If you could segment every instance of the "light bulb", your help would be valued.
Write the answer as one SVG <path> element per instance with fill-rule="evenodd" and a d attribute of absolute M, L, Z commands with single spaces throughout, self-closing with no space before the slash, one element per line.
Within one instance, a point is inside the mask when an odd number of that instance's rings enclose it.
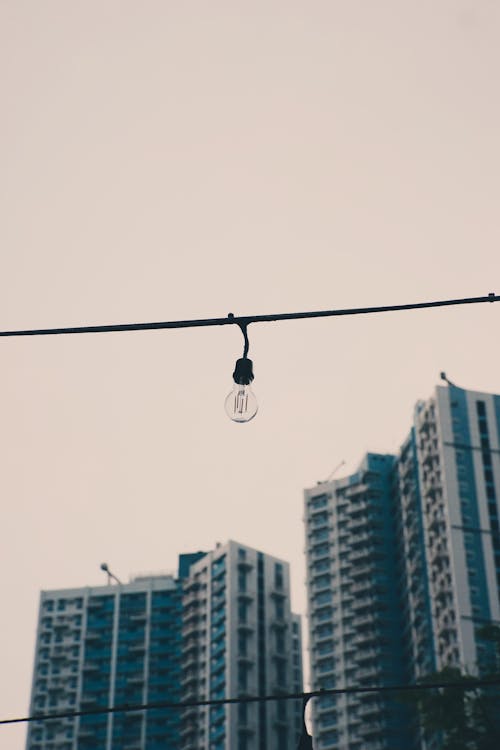
<path fill-rule="evenodd" d="M 234 421 L 240 423 L 244 423 L 250 421 L 256 414 L 258 410 L 257 400 L 252 390 L 250 385 L 254 378 L 253 372 L 252 361 L 245 356 L 237 360 L 233 376 L 234 385 L 232 390 L 225 399 L 225 410 L 228 416 Z"/>
<path fill-rule="evenodd" d="M 225 409 L 228 416 L 234 421 L 240 423 L 247 422 L 254 418 L 258 410 L 258 405 L 256 397 L 250 385 L 234 383 L 233 389 L 228 395 L 225 400 Z"/>

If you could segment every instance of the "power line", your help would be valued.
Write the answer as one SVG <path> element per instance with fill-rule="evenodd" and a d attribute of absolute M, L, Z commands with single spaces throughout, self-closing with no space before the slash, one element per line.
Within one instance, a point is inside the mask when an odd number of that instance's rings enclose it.
<path fill-rule="evenodd" d="M 126 704 L 113 707 L 89 709 L 78 711 L 67 711 L 44 714 L 36 714 L 24 717 L 0 720 L 0 725 L 54 720 L 68 718 L 74 718 L 91 715 L 100 715 L 113 713 L 130 712 L 164 709 L 174 709 L 179 710 L 196 707 L 218 706 L 245 703 L 250 703 L 289 700 L 298 700 L 307 701 L 312 698 L 339 695 L 349 695 L 367 693 L 410 692 L 437 689 L 456 689 L 466 691 L 474 690 L 483 687 L 500 685 L 500 677 L 487 679 L 464 678 L 463 682 L 455 682 L 447 681 L 422 684 L 408 684 L 389 686 L 360 686 L 348 688 L 338 688 L 324 689 L 307 692 L 289 693 L 281 695 L 250 696 L 244 697 L 185 701 L 181 702 L 171 701 L 164 701 L 141 704 Z"/>
<path fill-rule="evenodd" d="M 10 331 L 0 331 L 0 337 L 11 337 L 80 334 L 87 333 L 103 333 L 188 328 L 230 325 L 246 326 L 252 323 L 272 322 L 303 319 L 369 314 L 462 305 L 475 304 L 500 301 L 500 295 L 490 293 L 486 296 L 402 304 L 317 311 L 272 314 L 262 315 L 242 316 L 238 317 L 229 312 L 228 317 L 143 323 L 100 325 L 57 328 L 33 329 Z"/>

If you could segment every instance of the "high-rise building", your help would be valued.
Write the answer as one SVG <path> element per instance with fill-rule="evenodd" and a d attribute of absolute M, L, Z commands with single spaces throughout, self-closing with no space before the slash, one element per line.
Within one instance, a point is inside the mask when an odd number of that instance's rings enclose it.
<path fill-rule="evenodd" d="M 179 700 L 181 673 L 180 664 L 182 595 L 180 584 L 170 576 L 136 578 L 128 584 L 47 591 L 41 593 L 30 713 L 50 711 L 77 711 L 116 705 Z M 175 711 L 163 709 L 140 712 L 99 714 L 34 722 L 29 725 L 26 750 L 162 750 L 179 746 L 179 714 Z"/>
<path fill-rule="evenodd" d="M 125 584 L 47 591 L 41 593 L 30 713 L 81 711 L 125 705 L 178 701 L 195 697 L 206 699 L 302 692 L 302 672 L 300 618 L 290 612 L 289 564 L 231 541 L 209 553 L 200 552 L 180 556 L 178 577 L 164 575 L 139 577 Z M 29 724 L 26 750 L 188 750 L 290 750 L 300 733 L 301 708 L 288 700 L 185 710 L 162 709 L 98 714 L 39 721 Z"/>
<path fill-rule="evenodd" d="M 311 675 L 313 688 L 364 685 L 387 685 L 413 681 L 448 665 L 476 673 L 491 659 L 491 644 L 481 638 L 484 624 L 500 621 L 500 396 L 463 390 L 451 384 L 438 387 L 428 402 L 417 402 L 413 426 L 397 457 L 368 454 L 354 475 L 318 485 L 305 491 L 305 510 Z M 317 700 L 312 712 L 318 746 L 323 750 L 386 750 L 418 744 L 422 738 L 408 739 L 403 707 L 374 693 L 363 696 L 326 697 Z"/>
<path fill-rule="evenodd" d="M 408 603 L 407 640 L 414 677 L 449 665 L 462 667 L 471 673 L 480 669 L 489 658 L 491 646 L 480 637 L 485 623 L 500 622 L 500 396 L 465 390 L 450 384 L 449 387 L 438 387 L 432 399 L 417 404 L 411 434 L 401 453 L 398 471 L 400 527 L 403 544 L 401 559 L 405 567 L 406 597 Z M 405 475 L 406 455 L 411 452 L 416 470 Z"/>
<path fill-rule="evenodd" d="M 404 676 L 403 659 L 402 615 L 398 597 L 397 555 L 394 540 L 394 514 L 391 487 L 395 457 L 388 455 L 367 454 L 355 474 L 345 478 L 324 483 L 305 491 L 305 512 L 311 681 L 314 690 L 355 686 L 402 684 Z M 316 747 L 321 749 L 364 750 L 396 750 L 410 746 L 401 709 L 375 692 L 357 695 L 324 696 L 313 701 L 313 719 Z"/>
<path fill-rule="evenodd" d="M 184 582 L 183 615 L 183 700 L 216 700 L 225 698 L 277 694 L 302 690 L 302 669 L 300 653 L 300 620 L 290 611 L 289 563 L 229 540 L 191 566 L 189 578 Z M 288 750 L 296 745 L 301 725 L 301 706 L 295 702 L 279 701 L 255 702 L 185 709 L 182 715 L 182 750 Z"/>

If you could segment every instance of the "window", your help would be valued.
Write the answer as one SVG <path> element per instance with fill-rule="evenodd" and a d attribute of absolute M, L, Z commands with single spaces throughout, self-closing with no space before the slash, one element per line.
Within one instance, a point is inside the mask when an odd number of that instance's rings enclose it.
<path fill-rule="evenodd" d="M 316 562 L 315 562 L 313 566 L 313 570 L 316 572 L 320 572 L 322 571 L 329 570 L 330 566 L 330 561 L 328 560 L 320 560 Z"/>
<path fill-rule="evenodd" d="M 283 619 L 284 617 L 284 604 L 283 600 L 279 599 L 275 599 L 275 618 L 278 619 Z"/>
<path fill-rule="evenodd" d="M 287 727 L 277 727 L 277 750 L 289 750 L 289 745 L 287 735 Z"/>
<path fill-rule="evenodd" d="M 286 681 L 286 663 L 284 659 L 276 659 L 275 663 L 276 675 L 276 683 L 279 685 L 284 685 Z"/>
<path fill-rule="evenodd" d="M 337 722 L 337 715 L 335 711 L 332 711 L 322 714 L 321 718 L 321 722 L 323 726 L 332 726 L 336 724 Z"/>
<path fill-rule="evenodd" d="M 489 450 L 483 450 L 482 453 L 482 458 L 483 464 L 486 468 L 486 466 L 490 467 L 492 465 L 491 456 Z"/>
<path fill-rule="evenodd" d="M 331 635 L 333 632 L 333 626 L 330 624 L 325 624 L 318 626 L 315 631 L 316 637 L 319 638 L 325 637 Z"/>
<path fill-rule="evenodd" d="M 247 621 L 247 616 L 248 608 L 247 603 L 243 601 L 239 601 L 238 604 L 238 619 L 240 623 L 246 623 Z"/>
<path fill-rule="evenodd" d="M 274 581 L 276 589 L 283 589 L 284 582 L 283 575 L 283 565 L 280 563 L 276 563 L 274 573 Z"/>
<path fill-rule="evenodd" d="M 246 703 L 239 703 L 238 706 L 238 722 L 243 725 L 247 725 L 248 715 L 248 704 Z"/>
<path fill-rule="evenodd" d="M 329 731 L 321 734 L 319 740 L 319 744 L 320 748 L 324 747 L 326 748 L 337 742 L 338 738 L 338 733 L 335 731 Z"/>
<path fill-rule="evenodd" d="M 320 610 L 316 613 L 315 617 L 318 622 L 324 622 L 331 619 L 332 617 L 333 611 L 331 607 L 324 607 L 326 608 Z"/>
<path fill-rule="evenodd" d="M 317 577 L 313 580 L 314 587 L 317 589 L 319 588 L 323 588 L 329 586 L 330 582 L 330 575 L 328 574 L 324 574 Z"/>
<path fill-rule="evenodd" d="M 322 641 L 317 648 L 317 651 L 319 655 L 321 655 L 329 653 L 333 650 L 333 640 L 329 639 L 331 640 Z"/>
<path fill-rule="evenodd" d="M 476 403 L 476 407 L 477 413 L 480 416 L 486 416 L 485 403 L 484 401 L 479 401 L 479 399 Z"/>
<path fill-rule="evenodd" d="M 312 497 L 309 501 L 309 507 L 312 509 L 316 509 L 321 508 L 326 506 L 328 502 L 328 494 L 322 494 L 317 496 Z"/>
<path fill-rule="evenodd" d="M 247 577 L 245 572 L 241 570 L 238 573 L 238 590 L 241 592 L 246 592 L 247 590 Z"/>
<path fill-rule="evenodd" d="M 313 547 L 312 552 L 315 557 L 319 557 L 321 556 L 328 555 L 329 551 L 329 544 L 327 543 L 320 543 L 322 544 L 318 544 Z"/>
<path fill-rule="evenodd" d="M 247 687 L 247 676 L 248 674 L 247 665 L 239 662 L 238 667 L 238 687 L 240 691 L 246 691 Z"/>
<path fill-rule="evenodd" d="M 485 469 L 484 474 L 485 480 L 488 484 L 489 483 L 493 484 L 493 474 L 491 469 Z"/>
<path fill-rule="evenodd" d="M 277 654 L 285 654 L 285 638 L 283 630 L 275 630 L 275 646 Z"/>
<path fill-rule="evenodd" d="M 248 651 L 247 646 L 248 640 L 245 634 L 244 633 L 240 633 L 238 637 L 238 649 L 239 655 L 244 656 L 246 656 Z"/>
<path fill-rule="evenodd" d="M 318 662 L 318 672 L 321 673 L 333 671 L 334 667 L 334 659 L 332 658 L 325 658 L 327 659 L 323 659 Z"/>
<path fill-rule="evenodd" d="M 335 678 L 332 676 L 328 677 L 324 677 L 319 679 L 319 688 L 322 689 L 331 689 L 335 688 Z"/>
<path fill-rule="evenodd" d="M 314 604 L 317 606 L 330 603 L 332 600 L 332 594 L 330 591 L 326 591 L 316 595 L 314 598 Z"/>

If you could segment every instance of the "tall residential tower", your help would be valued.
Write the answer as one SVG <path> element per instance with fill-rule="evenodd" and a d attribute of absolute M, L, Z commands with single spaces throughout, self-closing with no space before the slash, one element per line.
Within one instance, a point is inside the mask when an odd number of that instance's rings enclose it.
<path fill-rule="evenodd" d="M 180 584 L 170 576 L 137 578 L 128 584 L 47 591 L 41 593 L 30 713 L 77 711 L 118 705 L 179 700 L 181 669 L 180 664 L 182 595 Z M 178 712 L 161 709 L 155 711 L 89 715 L 75 718 L 48 720 L 30 723 L 26 750 L 161 750 L 179 745 L 180 718 Z"/>
<path fill-rule="evenodd" d="M 41 594 L 30 713 L 82 711 L 117 706 L 198 699 L 214 699 L 302 692 L 302 672 L 300 618 L 290 612 L 289 563 L 232 541 L 210 552 L 180 555 L 178 576 L 150 576 L 137 578 L 126 584 L 48 591 Z M 162 709 L 96 714 L 70 718 L 51 719 L 30 723 L 26 750 L 261 750 L 288 750 L 296 744 L 301 725 L 301 707 L 285 700 L 184 710 Z"/>
<path fill-rule="evenodd" d="M 391 486 L 395 459 L 388 455 L 368 454 L 354 474 L 346 478 L 320 484 L 305 492 L 305 510 L 310 657 L 312 689 L 323 689 L 355 686 L 400 684 L 404 678 L 403 658 L 402 617 L 398 594 L 397 554 L 394 539 L 394 512 Z M 398 750 L 409 745 L 403 714 L 394 705 L 375 693 L 327 696 L 313 700 L 313 718 L 316 746 L 322 750 Z"/>
<path fill-rule="evenodd" d="M 311 672 L 313 688 L 409 683 L 448 665 L 479 673 L 491 658 L 491 645 L 481 637 L 484 624 L 500 622 L 500 396 L 464 390 L 449 383 L 448 387 L 439 386 L 430 400 L 416 404 L 412 428 L 397 456 L 368 454 L 355 474 L 305 490 L 305 508 Z M 313 715 L 318 745 L 323 750 L 392 750 L 419 744 L 421 737 L 409 738 L 402 707 L 373 693 L 362 696 L 317 699 Z"/>
<path fill-rule="evenodd" d="M 300 619 L 291 613 L 289 570 L 288 563 L 230 540 L 226 545 L 219 546 L 191 567 L 189 578 L 184 582 L 183 615 L 183 700 L 201 700 L 276 694 L 302 690 L 302 669 L 300 651 Z M 182 750 L 288 750 L 296 746 L 301 724 L 301 706 L 288 700 L 186 709 L 182 716 Z"/>

